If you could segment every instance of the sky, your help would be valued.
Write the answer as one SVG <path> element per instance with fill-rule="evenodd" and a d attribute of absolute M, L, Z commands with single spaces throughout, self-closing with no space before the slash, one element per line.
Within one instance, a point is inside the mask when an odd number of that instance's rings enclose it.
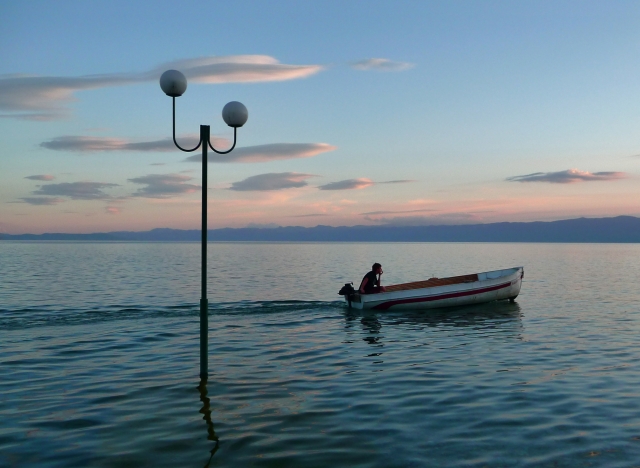
<path fill-rule="evenodd" d="M 249 121 L 239 130 L 236 149 L 224 157 L 208 152 L 208 228 L 293 226 L 418 225 L 558 220 L 567 218 L 640 215 L 640 2 L 634 1 L 278 1 L 40 1 L 0 2 L 0 233 L 141 231 L 156 228 L 199 229 L 201 220 L 201 152 L 184 153 L 172 146 L 172 99 L 162 92 L 157 81 L 164 70 L 179 69 L 188 79 L 187 93 L 176 99 L 176 134 L 182 147 L 197 144 L 200 125 L 210 125 L 214 147 L 225 150 L 234 136 L 220 116 L 226 102 L 241 101 L 249 110 Z"/>

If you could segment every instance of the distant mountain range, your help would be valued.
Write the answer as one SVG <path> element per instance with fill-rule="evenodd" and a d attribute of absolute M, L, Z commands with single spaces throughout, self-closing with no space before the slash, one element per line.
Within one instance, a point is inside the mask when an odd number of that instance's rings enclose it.
<path fill-rule="evenodd" d="M 368 226 L 334 227 L 321 225 L 308 228 L 295 226 L 270 228 L 229 228 L 208 230 L 209 241 L 326 242 L 551 242 L 602 243 L 631 243 L 640 242 L 640 218 L 628 216 L 619 216 L 610 218 L 584 218 L 547 222 L 510 222 L 463 225 L 412 226 Z M 160 228 L 142 232 L 122 231 L 103 233 L 82 234 L 48 233 L 38 235 L 30 234 L 11 235 L 7 234 L 0 234 L 0 240 L 63 241 L 200 241 L 200 231 Z"/>

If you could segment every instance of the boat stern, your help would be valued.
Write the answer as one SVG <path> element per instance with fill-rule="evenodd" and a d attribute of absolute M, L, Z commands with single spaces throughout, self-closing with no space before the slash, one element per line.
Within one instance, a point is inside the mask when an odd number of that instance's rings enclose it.
<path fill-rule="evenodd" d="M 356 292 L 349 295 L 345 295 L 344 297 L 345 301 L 350 308 L 359 309 L 363 309 L 364 307 L 364 303 L 360 294 Z"/>

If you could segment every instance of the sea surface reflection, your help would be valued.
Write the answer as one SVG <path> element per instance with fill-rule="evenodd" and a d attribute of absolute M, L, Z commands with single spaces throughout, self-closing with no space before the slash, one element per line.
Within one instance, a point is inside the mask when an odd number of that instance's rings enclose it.
<path fill-rule="evenodd" d="M 0 467 L 242 466 L 369 467 L 595 466 L 630 467 L 640 461 L 640 311 L 636 280 L 640 275 L 640 245 L 463 244 L 214 244 L 210 246 L 211 283 L 209 380 L 197 384 L 198 354 L 198 244 L 138 244 L 0 243 L 0 335 Z M 359 278 L 374 258 L 384 264 L 388 283 L 521 265 L 528 271 L 517 304 L 506 302 L 430 311 L 357 311 L 347 309 L 336 294 L 342 283 Z"/>

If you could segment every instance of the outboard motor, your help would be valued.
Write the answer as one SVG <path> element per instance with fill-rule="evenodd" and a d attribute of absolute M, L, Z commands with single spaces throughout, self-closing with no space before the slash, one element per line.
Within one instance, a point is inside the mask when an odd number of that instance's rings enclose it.
<path fill-rule="evenodd" d="M 351 303 L 352 295 L 356 292 L 353 286 L 352 282 L 348 283 L 346 283 L 340 290 L 338 294 L 342 296 L 346 296 L 348 303 L 349 307 L 351 307 Z"/>
<path fill-rule="evenodd" d="M 355 290 L 351 281 L 350 283 L 346 283 L 340 290 L 338 294 L 344 296 L 349 295 L 355 293 Z"/>

